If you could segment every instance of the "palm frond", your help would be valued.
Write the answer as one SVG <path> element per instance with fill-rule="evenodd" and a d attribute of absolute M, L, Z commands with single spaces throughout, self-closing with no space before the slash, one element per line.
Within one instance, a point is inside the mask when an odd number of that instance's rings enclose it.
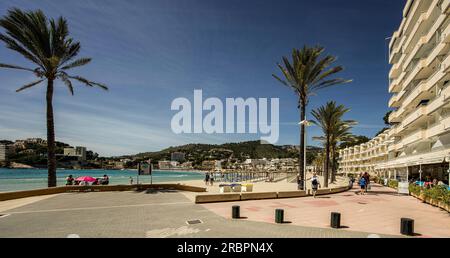
<path fill-rule="evenodd" d="M 6 43 L 7 48 L 8 48 L 17 52 L 26 58 L 30 60 L 41 67 L 42 68 L 44 68 L 42 62 L 36 56 L 26 49 L 19 43 L 15 40 L 5 35 L 0 33 L 0 40 Z"/>
<path fill-rule="evenodd" d="M 74 94 L 74 91 L 72 83 L 67 76 L 68 75 L 62 74 L 59 77 L 64 83 L 69 90 L 69 91 L 73 97 Z"/>
<path fill-rule="evenodd" d="M 282 65 L 278 64 L 277 65 L 283 75 L 285 80 L 279 79 L 281 78 L 273 74 L 273 77 L 283 84 L 291 86 L 296 92 L 301 100 L 302 105 L 306 105 L 310 96 L 311 96 L 317 91 L 324 88 L 339 84 L 347 83 L 351 81 L 340 78 L 331 78 L 331 76 L 335 75 L 344 69 L 340 66 L 329 68 L 336 61 L 336 57 L 329 55 L 322 58 L 321 57 L 325 49 L 321 46 L 309 47 L 305 46 L 301 49 L 293 49 L 291 55 L 292 59 L 291 61 L 286 57 L 282 57 Z"/>
<path fill-rule="evenodd" d="M 25 85 L 20 88 L 15 91 L 18 92 L 19 92 L 24 90 L 28 88 L 30 88 L 40 83 L 46 79 L 42 79 L 37 81 L 36 81 L 29 84 Z"/>
<path fill-rule="evenodd" d="M 89 58 L 81 58 L 61 68 L 63 70 L 68 70 L 77 67 L 85 65 L 89 63 L 93 59 Z"/>
<path fill-rule="evenodd" d="M 83 83 L 84 84 L 91 87 L 97 86 L 105 90 L 108 90 L 108 87 L 106 85 L 99 83 L 91 81 L 88 80 L 82 77 L 78 76 L 67 76 L 68 78 L 76 80 Z"/>
<path fill-rule="evenodd" d="M 35 72 L 35 70 L 27 68 L 14 65 L 12 65 L 0 63 L 0 68 L 6 68 L 13 69 L 24 70 L 32 72 Z"/>

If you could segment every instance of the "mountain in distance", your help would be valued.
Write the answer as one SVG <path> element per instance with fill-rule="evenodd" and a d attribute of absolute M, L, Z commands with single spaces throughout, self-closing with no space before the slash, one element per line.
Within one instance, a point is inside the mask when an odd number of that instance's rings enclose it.
<path fill-rule="evenodd" d="M 160 151 L 140 153 L 132 156 L 131 157 L 144 160 L 149 159 L 155 161 L 171 159 L 171 153 L 176 152 L 181 152 L 185 153 L 185 159 L 194 163 L 194 164 L 198 164 L 205 160 L 219 160 L 228 159 L 240 161 L 244 161 L 247 159 L 260 159 L 265 158 L 269 159 L 280 158 L 298 158 L 299 152 L 299 146 L 293 145 L 281 145 L 263 144 L 259 141 L 247 141 L 247 142 L 216 144 L 190 144 L 167 148 Z M 311 146 L 307 146 L 307 160 L 309 164 L 323 148 Z"/>

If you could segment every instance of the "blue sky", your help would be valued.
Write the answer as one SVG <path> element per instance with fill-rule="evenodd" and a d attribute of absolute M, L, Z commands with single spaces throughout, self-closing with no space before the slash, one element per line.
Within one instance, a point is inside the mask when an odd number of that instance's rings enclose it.
<path fill-rule="evenodd" d="M 293 92 L 272 78 L 271 73 L 278 73 L 276 64 L 294 48 L 318 44 L 326 47 L 326 52 L 338 56 L 338 63 L 347 69 L 340 76 L 355 80 L 351 84 L 339 86 L 321 91 L 311 99 L 308 111 L 333 100 L 350 108 L 347 118 L 359 121 L 353 132 L 371 137 L 384 126 L 382 117 L 388 110 L 388 90 L 387 38 L 399 27 L 405 0 L 316 0 L 312 1 L 238 0 L 134 0 L 130 1 L 108 0 L 69 0 L 65 1 L 43 0 L 1 0 L 0 15 L 4 15 L 8 8 L 41 9 L 50 17 L 64 16 L 68 19 L 71 36 L 82 43 L 81 56 L 93 57 L 93 62 L 85 67 L 76 69 L 71 72 L 107 84 L 111 90 L 107 92 L 77 84 L 74 97 L 58 82 L 54 102 L 57 140 L 87 147 L 103 155 L 130 154 L 189 143 L 220 143 L 259 139 L 259 135 L 249 134 L 205 134 L 175 135 L 170 128 L 170 120 L 176 112 L 170 110 L 172 99 L 179 97 L 193 98 L 193 89 L 203 89 L 204 97 L 231 97 L 280 98 L 280 144 L 298 144 L 299 140 L 297 99 Z M 45 84 L 17 94 L 15 89 L 33 80 L 33 75 L 25 72 L 2 69 L 0 73 L 0 139 L 15 139 L 33 137 L 45 137 Z M 7 49 L 1 44 L 0 49 L 0 62 L 30 66 L 22 57 Z M 308 131 L 308 137 L 320 135 L 319 128 L 311 127 Z M 309 144 L 318 145 L 309 138 Z"/>

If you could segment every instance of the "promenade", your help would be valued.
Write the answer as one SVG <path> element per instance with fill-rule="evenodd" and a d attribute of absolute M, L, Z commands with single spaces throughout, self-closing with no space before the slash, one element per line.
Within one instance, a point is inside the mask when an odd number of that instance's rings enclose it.
<path fill-rule="evenodd" d="M 344 231 L 350 231 L 367 232 L 379 234 L 400 235 L 400 218 L 404 217 L 415 219 L 415 230 L 418 237 L 450 237 L 450 213 L 435 207 L 423 203 L 419 200 L 411 196 L 400 195 L 393 189 L 379 185 L 373 184 L 372 189 L 365 195 L 359 195 L 359 190 L 356 185 L 352 190 L 332 195 L 314 197 L 307 197 L 291 199 L 282 199 L 221 203 L 201 204 L 207 209 L 225 218 L 231 218 L 231 206 L 236 205 L 241 205 L 241 214 L 246 220 L 272 223 L 274 219 L 274 210 L 280 208 L 285 210 L 285 219 L 292 225 L 305 226 L 321 228 L 330 228 L 330 212 L 340 212 L 342 217 L 341 222 Z"/>
<path fill-rule="evenodd" d="M 0 237 L 59 237 L 78 236 L 83 238 L 90 237 L 225 237 L 366 237 L 374 233 L 382 237 L 400 237 L 399 232 L 400 217 L 406 216 L 416 220 L 416 231 L 419 237 L 450 237 L 450 218 L 448 213 L 422 203 L 411 196 L 398 196 L 390 189 L 383 187 L 374 187 L 372 192 L 365 196 L 358 196 L 352 191 L 313 199 L 309 197 L 302 198 L 239 202 L 242 215 L 247 219 L 235 220 L 230 219 L 232 203 L 220 203 L 196 205 L 187 197 L 185 192 L 170 191 L 66 193 L 31 199 L 29 198 L 0 202 Z M 342 229 L 332 229 L 328 227 L 330 211 L 342 212 L 342 225 L 349 227 Z M 286 218 L 290 223 L 282 224 L 273 224 L 275 208 L 285 208 Z M 198 225 L 187 222 L 199 220 Z"/>

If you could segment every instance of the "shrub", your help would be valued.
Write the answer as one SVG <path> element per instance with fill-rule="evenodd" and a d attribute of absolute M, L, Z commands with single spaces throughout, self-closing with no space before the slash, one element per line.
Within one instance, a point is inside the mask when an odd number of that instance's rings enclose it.
<path fill-rule="evenodd" d="M 437 201 L 441 201 L 445 203 L 450 204 L 450 192 L 447 188 L 446 186 L 438 186 L 430 188 L 425 188 L 421 189 L 421 188 L 422 187 L 410 185 L 410 190 L 412 193 L 411 189 L 414 189 L 416 192 L 418 187 L 418 193 L 420 194 L 422 190 L 422 192 L 425 198 L 428 198 Z"/>
<path fill-rule="evenodd" d="M 389 180 L 388 182 L 388 186 L 392 188 L 398 188 L 398 181 L 396 180 Z"/>
<path fill-rule="evenodd" d="M 421 187 L 418 185 L 414 184 L 410 184 L 409 187 L 409 191 L 417 196 L 419 196 L 421 192 Z"/>

